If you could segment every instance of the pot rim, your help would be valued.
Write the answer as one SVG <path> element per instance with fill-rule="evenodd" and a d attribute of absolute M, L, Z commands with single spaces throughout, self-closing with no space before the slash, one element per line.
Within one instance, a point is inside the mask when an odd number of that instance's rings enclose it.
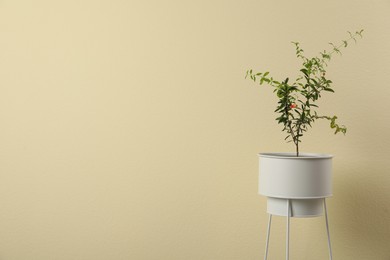
<path fill-rule="evenodd" d="M 261 157 L 267 158 L 284 159 L 293 159 L 297 160 L 308 159 L 329 159 L 334 157 L 333 155 L 329 154 L 309 153 L 300 153 L 298 157 L 297 157 L 295 153 L 259 153 L 258 156 Z"/>

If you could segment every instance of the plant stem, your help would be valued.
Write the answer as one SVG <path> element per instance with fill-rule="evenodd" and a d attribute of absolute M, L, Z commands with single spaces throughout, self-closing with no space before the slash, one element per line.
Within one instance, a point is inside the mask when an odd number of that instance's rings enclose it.
<path fill-rule="evenodd" d="M 297 158 L 299 155 L 299 131 L 298 129 L 297 136 L 294 135 L 294 132 L 291 126 L 291 122 L 288 123 L 290 124 L 288 124 L 291 136 L 296 147 L 296 154 Z"/>
<path fill-rule="evenodd" d="M 299 157 L 299 132 L 300 126 L 299 124 L 297 131 L 297 136 L 295 146 L 296 144 L 296 156 Z"/>
<path fill-rule="evenodd" d="M 355 33 L 350 35 L 350 38 L 346 39 L 348 40 L 344 40 L 348 43 L 350 40 L 354 39 L 355 41 L 356 43 L 356 40 L 355 40 L 357 35 L 359 35 L 359 34 L 355 32 Z M 344 47 L 345 49 L 346 45 L 345 47 L 344 43 L 343 43 L 338 46 L 336 48 L 337 49 Z M 335 47 L 332 52 L 329 53 L 330 56 L 336 52 L 336 49 L 335 51 Z"/>
<path fill-rule="evenodd" d="M 289 109 L 288 105 L 286 105 L 284 111 L 285 114 L 287 118 L 287 125 L 289 129 L 291 137 L 292 137 L 292 141 L 293 141 L 296 147 L 296 152 L 297 156 L 299 155 L 299 151 L 298 144 L 299 144 L 298 140 L 299 136 L 298 135 L 296 139 L 294 133 L 292 126 L 291 127 L 292 121 L 288 118 L 290 117 L 289 112 L 288 114 Z M 299 131 L 298 129 L 298 133 L 299 135 Z M 286 128 L 286 125 L 285 126 Z"/>

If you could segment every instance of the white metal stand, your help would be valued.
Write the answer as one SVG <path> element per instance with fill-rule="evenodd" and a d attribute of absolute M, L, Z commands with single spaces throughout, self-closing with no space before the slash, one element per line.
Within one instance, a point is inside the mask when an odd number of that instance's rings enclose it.
<path fill-rule="evenodd" d="M 324 197 L 324 203 L 325 215 L 326 225 L 328 241 L 329 256 L 330 260 L 334 259 L 332 257 L 332 252 L 330 236 L 329 229 L 328 218 L 326 202 L 326 200 Z"/>
<path fill-rule="evenodd" d="M 290 233 L 290 225 L 291 209 L 291 204 L 290 200 L 288 200 L 287 207 L 287 219 L 286 241 L 286 260 L 290 259 L 289 258 L 289 249 Z"/>
<path fill-rule="evenodd" d="M 267 260 L 268 256 L 268 249 L 269 241 L 270 231 L 272 218 L 272 214 L 269 214 L 268 227 L 267 231 L 267 235 L 266 246 L 265 255 L 264 259 Z"/>
<path fill-rule="evenodd" d="M 290 199 L 288 199 L 287 207 L 288 207 L 287 211 L 288 213 L 287 217 L 286 236 L 286 260 L 289 260 L 289 252 L 290 232 L 290 218 L 292 215 L 292 209 Z M 328 217 L 326 202 L 326 198 L 323 198 L 324 213 L 325 217 L 326 226 L 328 242 L 329 255 L 329 259 L 331 260 L 333 259 L 332 255 L 332 251 L 331 244 L 329 228 Z M 272 214 L 269 214 L 268 226 L 267 233 L 266 244 L 265 255 L 264 260 L 267 260 L 268 256 L 269 239 L 270 235 L 271 228 Z"/>

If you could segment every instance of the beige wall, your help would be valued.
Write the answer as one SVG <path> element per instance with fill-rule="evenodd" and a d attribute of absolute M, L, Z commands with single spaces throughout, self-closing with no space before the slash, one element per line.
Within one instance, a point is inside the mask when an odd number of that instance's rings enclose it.
<path fill-rule="evenodd" d="M 334 136 L 325 122 L 318 123 L 304 139 L 302 151 L 334 153 L 334 196 L 328 203 L 335 259 L 351 260 L 362 259 L 390 260 L 390 141 L 389 101 L 390 95 L 390 4 L 388 0 L 363 1 L 86 1 L 36 1 L 0 0 L 0 260 L 7 260 L 93 260 L 121 259 L 148 260 L 253 260 L 263 258 L 267 218 L 265 199 L 257 195 L 257 152 L 293 151 L 293 147 L 283 141 L 283 135 L 274 120 L 275 98 L 268 87 L 259 87 L 244 79 L 246 69 L 270 70 L 276 77 L 294 76 L 298 67 L 290 41 L 300 41 L 309 56 L 346 37 L 346 31 L 365 28 L 365 38 L 346 50 L 341 58 L 336 56 L 327 73 L 337 90 L 334 96 L 326 96 L 321 104 L 324 112 L 336 113 L 349 129 L 347 136 Z M 323 218 L 292 220 L 292 259 L 327 259 L 326 233 Z M 284 218 L 275 218 L 271 240 L 270 259 L 284 259 Z"/>

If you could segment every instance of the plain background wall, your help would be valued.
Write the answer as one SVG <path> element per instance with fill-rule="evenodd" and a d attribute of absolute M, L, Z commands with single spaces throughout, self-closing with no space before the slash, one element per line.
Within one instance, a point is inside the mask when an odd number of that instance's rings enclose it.
<path fill-rule="evenodd" d="M 390 137 L 389 99 L 390 95 L 390 1 L 302 1 L 100 1 L 0 0 L 0 260 L 69 260 L 73 259 L 98 260 L 116 259 L 155 260 L 255 260 L 263 257 L 267 219 L 265 199 L 257 194 L 258 152 L 293 151 L 294 147 L 283 142 L 284 135 L 274 119 L 275 98 L 269 87 L 256 85 L 244 78 L 246 70 L 271 71 L 275 78 L 295 77 L 300 66 L 291 41 L 300 41 L 309 57 L 348 37 L 346 32 L 365 28 L 364 39 L 346 49 L 342 57 L 335 56 L 328 70 L 328 77 L 333 80 L 336 94 L 323 96 L 321 111 L 325 114 L 338 114 L 341 123 L 348 125 L 348 134 L 334 136 L 327 122 L 318 122 L 303 140 L 302 151 L 334 154 L 334 197 L 328 201 L 331 231 L 335 259 L 351 260 L 362 259 L 390 260 Z M 328 259 L 324 218 L 292 219 L 291 259 Z M 284 259 L 285 218 L 275 218 L 271 236 L 270 259 Z"/>

